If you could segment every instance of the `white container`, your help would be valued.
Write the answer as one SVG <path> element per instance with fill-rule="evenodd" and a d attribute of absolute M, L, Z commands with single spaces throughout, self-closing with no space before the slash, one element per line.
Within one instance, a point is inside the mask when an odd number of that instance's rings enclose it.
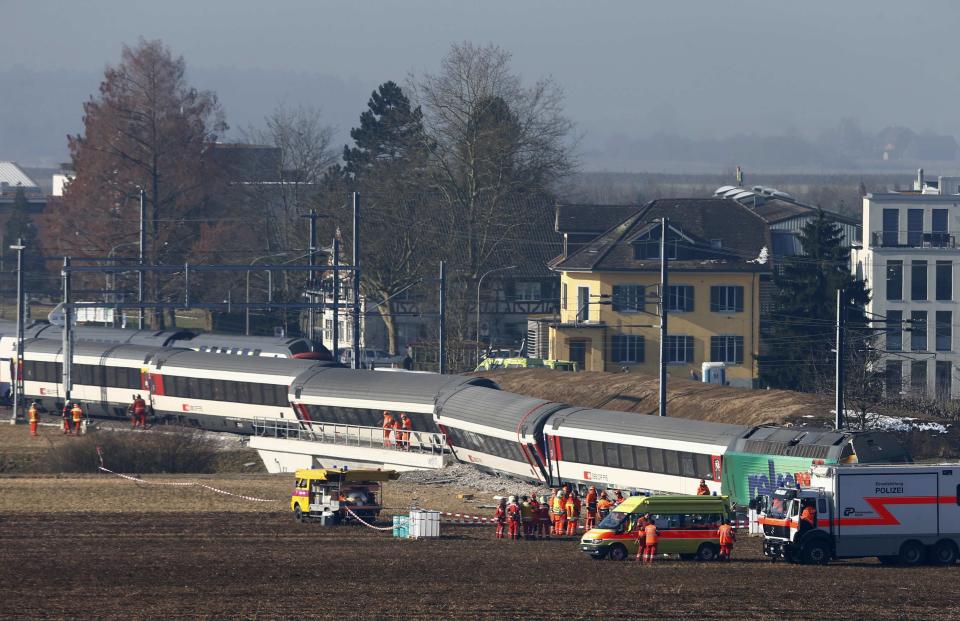
<path fill-rule="evenodd" d="M 435 511 L 420 510 L 416 509 L 410 511 L 409 520 L 409 537 L 413 539 L 426 538 L 434 538 L 439 537 L 440 531 L 440 513 Z"/>

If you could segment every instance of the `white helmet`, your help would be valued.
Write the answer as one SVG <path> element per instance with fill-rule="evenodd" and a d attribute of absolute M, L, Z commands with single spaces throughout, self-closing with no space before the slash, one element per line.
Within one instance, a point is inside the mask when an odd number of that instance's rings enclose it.
<path fill-rule="evenodd" d="M 508 502 L 512 503 L 516 502 L 516 497 L 511 495 L 512 496 L 509 496 Z"/>
<path fill-rule="evenodd" d="M 547 500 L 546 496 L 540 496 L 539 501 L 542 503 L 546 503 L 547 501 Z"/>

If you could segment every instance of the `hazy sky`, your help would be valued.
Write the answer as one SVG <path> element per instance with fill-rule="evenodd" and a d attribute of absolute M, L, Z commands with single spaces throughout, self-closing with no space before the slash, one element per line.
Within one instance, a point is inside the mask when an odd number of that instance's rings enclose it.
<path fill-rule="evenodd" d="M 96 91 L 105 66 L 119 61 L 121 43 L 135 43 L 138 37 L 159 38 L 186 59 L 192 84 L 217 91 L 233 129 L 261 121 L 278 103 L 319 105 L 344 142 L 372 90 L 384 80 L 404 81 L 410 72 L 435 71 L 451 42 L 495 43 L 513 52 L 514 68 L 528 81 L 549 74 L 567 90 L 567 112 L 584 134 L 587 155 L 615 137 L 641 137 L 660 131 L 714 139 L 738 133 L 815 135 L 849 116 L 871 131 L 893 124 L 960 136 L 960 36 L 960 2 L 861 0 L 788 2 L 771 0 L 625 1 L 431 1 L 353 2 L 213 0 L 101 1 L 0 0 L 0 158 L 35 164 L 57 162 L 66 158 L 65 134 L 81 131 L 82 102 Z"/>

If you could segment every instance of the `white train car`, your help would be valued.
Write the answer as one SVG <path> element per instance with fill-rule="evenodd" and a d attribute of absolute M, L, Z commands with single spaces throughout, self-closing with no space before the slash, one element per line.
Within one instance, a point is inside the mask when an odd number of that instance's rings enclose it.
<path fill-rule="evenodd" d="M 567 406 L 561 404 L 475 386 L 466 386 L 452 393 L 438 404 L 436 418 L 439 428 L 446 436 L 454 454 L 459 461 L 473 464 L 484 470 L 504 473 L 524 479 L 550 484 L 546 456 L 541 442 L 543 425 L 551 414 Z"/>
<path fill-rule="evenodd" d="M 191 426 L 211 430 L 247 434 L 253 433 L 253 423 L 256 418 L 297 420 L 288 396 L 289 388 L 296 378 L 313 367 L 326 363 L 310 360 L 232 356 L 197 352 L 186 350 L 164 350 L 153 357 L 148 366 L 148 378 L 153 409 L 156 415 Z"/>
<path fill-rule="evenodd" d="M 659 493 L 695 494 L 702 478 L 712 492 L 721 493 L 723 456 L 736 438 L 750 428 L 742 426 L 646 415 L 636 413 L 568 407 L 557 412 L 548 419 L 544 428 L 544 441 L 549 457 L 549 475 L 556 480 L 584 485 L 599 484 L 608 487 Z"/>

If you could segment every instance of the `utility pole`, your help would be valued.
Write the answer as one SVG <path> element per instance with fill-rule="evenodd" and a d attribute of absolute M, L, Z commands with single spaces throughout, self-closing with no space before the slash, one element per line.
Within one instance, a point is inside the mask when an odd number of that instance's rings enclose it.
<path fill-rule="evenodd" d="M 353 369 L 361 369 L 360 350 L 360 321 L 361 317 L 360 292 L 361 275 L 360 270 L 360 192 L 353 192 L 353 269 L 353 316 L 352 320 L 353 352 Z"/>
<path fill-rule="evenodd" d="M 316 222 L 319 216 L 313 208 L 308 215 L 301 216 L 310 220 L 309 233 L 308 265 L 312 267 L 315 266 L 315 256 L 317 249 L 317 231 Z M 315 314 L 312 305 L 308 310 L 308 339 L 313 340 L 315 335 L 314 332 Z M 315 273 L 310 270 L 308 278 L 308 299 L 313 303 L 315 295 L 312 291 L 316 291 L 315 282 Z"/>
<path fill-rule="evenodd" d="M 70 257 L 64 257 L 63 284 L 63 313 L 64 325 L 62 331 L 62 379 L 64 402 L 64 407 L 68 407 L 71 395 L 72 384 L 73 328 L 72 324 L 73 310 L 70 306 L 71 302 L 70 290 L 71 286 Z"/>
<path fill-rule="evenodd" d="M 838 431 L 843 428 L 844 420 L 844 405 L 845 357 L 844 355 L 845 341 L 845 298 L 842 286 L 837 292 L 837 322 L 836 345 L 836 382 L 835 389 L 836 393 L 835 404 L 836 411 L 835 422 L 835 427 Z"/>
<path fill-rule="evenodd" d="M 333 299 L 332 332 L 332 353 L 335 362 L 339 362 L 339 357 L 338 353 L 339 347 L 339 273 L 338 269 L 339 265 L 339 238 L 337 235 L 333 241 Z"/>
<path fill-rule="evenodd" d="M 139 189 L 139 205 L 140 209 L 139 228 L 139 242 L 138 263 L 141 268 L 138 273 L 138 302 L 140 305 L 138 309 L 138 330 L 144 330 L 144 309 L 143 305 L 144 297 L 144 273 L 142 268 L 144 264 L 146 232 L 145 205 L 145 193 L 143 188 Z"/>
<path fill-rule="evenodd" d="M 16 328 L 17 336 L 16 353 L 13 368 L 13 398 L 12 423 L 16 424 L 21 415 L 21 402 L 23 394 L 23 351 L 24 323 L 25 317 L 23 265 L 22 256 L 25 249 L 22 238 L 18 238 L 16 245 L 9 247 L 17 251 L 17 299 Z"/>
<path fill-rule="evenodd" d="M 443 374 L 446 370 L 445 331 L 445 280 L 446 276 L 445 261 L 440 261 L 439 284 L 439 324 L 438 347 L 438 373 Z"/>
<path fill-rule="evenodd" d="M 662 217 L 660 250 L 661 260 L 660 325 L 660 341 L 659 390 L 659 416 L 663 417 L 667 416 L 667 350 L 666 346 L 668 330 L 668 304 L 669 300 L 668 287 L 668 261 L 667 252 L 668 218 Z"/>

